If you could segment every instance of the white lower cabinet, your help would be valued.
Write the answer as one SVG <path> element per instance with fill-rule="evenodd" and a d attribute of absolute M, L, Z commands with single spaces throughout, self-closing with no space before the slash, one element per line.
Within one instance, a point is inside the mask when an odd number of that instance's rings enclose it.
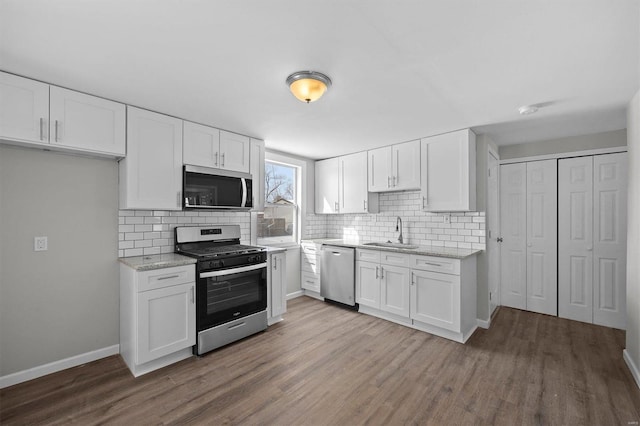
<path fill-rule="evenodd" d="M 143 271 L 138 271 L 123 264 L 120 267 L 120 354 L 135 377 L 192 356 L 192 347 L 195 343 L 196 334 L 195 319 L 195 266 L 191 265 Z"/>
<path fill-rule="evenodd" d="M 445 274 L 433 272 L 414 270 L 411 278 L 412 282 L 411 289 L 411 306 L 410 315 L 412 319 L 444 328 L 448 330 L 457 331 L 460 329 L 460 277 L 456 275 Z"/>
<path fill-rule="evenodd" d="M 363 249 L 357 249 L 356 254 L 356 301 L 359 305 L 360 312 L 403 324 L 424 331 L 462 343 L 468 339 L 477 327 L 476 310 L 476 256 L 459 259 Z"/>
<path fill-rule="evenodd" d="M 274 323 L 282 319 L 282 315 L 286 312 L 286 252 L 269 253 L 268 264 L 269 271 L 268 276 L 268 288 L 271 292 L 268 295 L 268 315 L 270 324 Z"/>
<path fill-rule="evenodd" d="M 310 241 L 302 241 L 301 246 L 301 289 L 310 291 L 319 295 L 320 291 L 320 255 L 321 245 Z"/>

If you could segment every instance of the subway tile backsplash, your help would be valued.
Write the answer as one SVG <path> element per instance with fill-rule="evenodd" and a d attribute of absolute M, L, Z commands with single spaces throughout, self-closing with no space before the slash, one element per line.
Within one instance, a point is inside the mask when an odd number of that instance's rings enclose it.
<path fill-rule="evenodd" d="M 119 210 L 119 257 L 125 257 L 169 253 L 174 251 L 174 227 L 179 226 L 204 226 L 214 224 L 239 224 L 241 231 L 241 242 L 248 245 L 250 241 L 250 212 L 197 212 L 131 210 Z"/>
<path fill-rule="evenodd" d="M 398 235 L 395 231 L 396 217 L 400 216 L 403 222 L 404 243 L 457 248 L 486 249 L 485 232 L 485 212 L 443 213 L 430 213 L 421 211 L 421 200 L 419 191 L 380 193 L 380 213 L 374 214 L 306 215 L 303 238 L 342 238 L 359 242 L 382 241 L 397 241 Z M 179 226 L 204 226 L 214 224 L 239 224 L 241 229 L 241 243 L 250 244 L 250 212 L 197 212 L 130 210 L 119 210 L 119 257 L 124 257 L 174 252 L 174 227 Z"/>
<path fill-rule="evenodd" d="M 305 238 L 342 238 L 358 242 L 381 241 L 397 241 L 398 235 L 396 231 L 396 217 L 400 216 L 403 223 L 404 243 L 457 248 L 486 249 L 485 232 L 485 212 L 475 212 L 430 213 L 421 211 L 421 198 L 420 191 L 407 191 L 405 192 L 380 193 L 380 214 L 307 215 L 306 221 L 312 224 L 312 232 L 307 232 Z M 319 229 L 326 223 L 324 235 Z"/>

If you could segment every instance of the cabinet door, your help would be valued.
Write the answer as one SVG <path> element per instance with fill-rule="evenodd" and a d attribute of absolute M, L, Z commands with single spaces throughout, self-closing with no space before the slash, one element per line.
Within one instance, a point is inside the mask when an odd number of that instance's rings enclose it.
<path fill-rule="evenodd" d="M 384 265 L 380 265 L 380 309 L 384 311 L 408 318 L 410 314 L 410 270 L 406 268 Z"/>
<path fill-rule="evenodd" d="M 420 161 L 420 140 L 416 140 L 410 142 L 394 145 L 392 147 L 392 166 L 391 170 L 393 190 L 415 190 L 420 189 L 421 180 Z"/>
<path fill-rule="evenodd" d="M 373 308 L 380 309 L 380 290 L 379 265 L 375 263 L 356 261 L 356 302 L 361 305 L 368 306 Z"/>
<path fill-rule="evenodd" d="M 184 123 L 183 160 L 184 164 L 216 168 L 219 168 L 220 156 L 220 131 L 214 128 L 186 121 Z"/>
<path fill-rule="evenodd" d="M 315 212 L 318 214 L 324 214 L 339 213 L 339 158 L 333 158 L 315 162 Z"/>
<path fill-rule="evenodd" d="M 269 284 L 271 289 L 271 316 L 274 317 L 284 314 L 286 311 L 286 253 L 270 254 L 271 262 L 270 267 L 271 271 L 270 275 L 271 279 Z"/>
<path fill-rule="evenodd" d="M 433 272 L 421 271 L 412 270 L 411 299 L 411 318 L 415 320 L 457 332 L 460 332 L 460 276 Z"/>
<path fill-rule="evenodd" d="M 9 74 L 0 72 L 0 137 L 25 141 L 43 143 L 48 143 L 49 139 L 48 132 L 49 108 L 49 85 L 43 83 Z"/>
<path fill-rule="evenodd" d="M 421 183 L 423 209 L 427 211 L 472 211 L 476 209 L 475 166 L 475 134 L 468 129 L 450 133 L 422 139 L 421 155 L 422 159 L 422 185 Z"/>
<path fill-rule="evenodd" d="M 127 113 L 128 154 L 119 164 L 120 170 L 120 209 L 151 209 L 182 210 L 182 120 L 156 113 L 128 106 Z"/>
<path fill-rule="evenodd" d="M 558 299 L 558 315 L 561 317 L 591 323 L 593 319 L 593 214 L 593 156 L 564 159 L 558 160 Z"/>
<path fill-rule="evenodd" d="M 594 156 L 594 216 L 593 248 L 594 262 L 593 274 L 594 280 L 594 297 L 593 323 L 601 325 L 624 329 L 626 322 L 626 275 L 627 173 L 627 159 L 625 153 Z"/>
<path fill-rule="evenodd" d="M 194 345 L 196 336 L 195 323 L 195 283 L 187 283 L 180 285 L 142 292 L 137 294 L 138 304 L 137 348 L 136 364 L 142 364 Z"/>
<path fill-rule="evenodd" d="M 50 86 L 50 143 L 56 145 L 77 148 L 90 151 L 124 156 L 126 148 L 125 122 L 125 105 L 116 102 L 57 87 Z"/>
<path fill-rule="evenodd" d="M 391 174 L 391 166 L 392 152 L 391 147 L 384 147 L 378 149 L 367 151 L 368 163 L 368 190 L 372 192 L 392 191 Z"/>
<path fill-rule="evenodd" d="M 249 173 L 250 169 L 249 165 L 250 139 L 248 137 L 225 131 L 220 131 L 220 167 L 227 170 Z"/>
<path fill-rule="evenodd" d="M 250 146 L 250 170 L 252 177 L 253 205 L 253 210 L 259 212 L 264 211 L 265 201 L 265 142 L 261 140 L 251 139 Z"/>
<path fill-rule="evenodd" d="M 367 156 L 366 152 L 362 152 L 340 157 L 339 158 L 340 167 L 339 172 L 339 187 L 340 213 L 358 213 L 367 212 L 368 193 L 367 188 Z"/>
<path fill-rule="evenodd" d="M 527 209 L 526 213 L 527 227 L 527 297 L 526 310 L 552 315 L 557 315 L 557 175 L 557 160 L 527 162 L 527 171 Z"/>
<path fill-rule="evenodd" d="M 505 306 L 521 309 L 526 309 L 526 195 L 526 163 L 521 163 L 501 165 L 500 174 L 500 205 L 501 235 L 503 239 L 501 250 L 501 303 Z"/>

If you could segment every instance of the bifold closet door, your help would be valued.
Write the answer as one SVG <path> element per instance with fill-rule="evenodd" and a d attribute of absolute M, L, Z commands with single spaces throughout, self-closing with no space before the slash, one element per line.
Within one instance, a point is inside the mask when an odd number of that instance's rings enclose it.
<path fill-rule="evenodd" d="M 500 212 L 502 245 L 500 250 L 501 256 L 500 278 L 501 286 L 500 300 L 502 305 L 520 309 L 527 309 L 526 300 L 527 289 L 526 284 L 527 280 L 526 267 L 526 234 L 527 230 L 526 221 L 526 163 L 514 163 L 500 166 Z"/>
<path fill-rule="evenodd" d="M 500 170 L 501 212 L 501 305 L 557 316 L 557 160 L 545 160 L 540 161 L 502 165 Z"/>
<path fill-rule="evenodd" d="M 557 160 L 527 162 L 527 306 L 526 310 L 557 316 L 557 207 Z"/>
<path fill-rule="evenodd" d="M 559 269 L 559 315 L 565 318 L 623 329 L 626 321 L 626 187 L 627 171 L 626 154 L 620 153 L 565 159 L 559 161 Z"/>
<path fill-rule="evenodd" d="M 626 234 L 627 212 L 627 158 L 625 153 L 593 156 L 594 167 L 593 194 L 594 205 L 593 258 L 594 267 L 593 272 L 594 285 L 593 300 L 593 323 L 621 329 L 625 329 L 626 319 Z"/>
<path fill-rule="evenodd" d="M 589 156 L 558 160 L 558 212 L 559 228 L 558 237 L 559 317 L 591 323 L 593 318 L 593 157 Z"/>

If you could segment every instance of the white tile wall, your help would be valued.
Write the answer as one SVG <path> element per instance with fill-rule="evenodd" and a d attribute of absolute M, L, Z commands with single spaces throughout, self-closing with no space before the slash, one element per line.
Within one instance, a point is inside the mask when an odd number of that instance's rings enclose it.
<path fill-rule="evenodd" d="M 395 230 L 396 224 L 396 217 L 400 216 L 403 222 L 403 235 L 405 243 L 459 248 L 486 249 L 485 234 L 485 212 L 449 213 L 430 213 L 421 211 L 421 200 L 419 191 L 380 193 L 380 214 L 312 215 L 307 215 L 307 223 L 314 223 L 313 237 L 306 238 L 343 238 L 360 242 L 379 241 L 397 241 L 398 234 Z M 326 231 L 324 235 L 319 231 L 323 219 L 326 220 Z M 446 218 L 451 219 L 447 224 Z"/>
<path fill-rule="evenodd" d="M 174 252 L 174 227 L 179 226 L 204 226 L 214 224 L 239 224 L 241 231 L 241 242 L 248 245 L 250 241 L 250 212 L 194 212 L 130 210 L 119 210 L 119 247 L 118 257 L 124 257 Z"/>
<path fill-rule="evenodd" d="M 325 238 L 327 230 L 327 215 L 323 215 L 307 214 L 305 218 L 305 228 L 303 232 L 303 238 L 311 239 L 318 238 Z"/>

